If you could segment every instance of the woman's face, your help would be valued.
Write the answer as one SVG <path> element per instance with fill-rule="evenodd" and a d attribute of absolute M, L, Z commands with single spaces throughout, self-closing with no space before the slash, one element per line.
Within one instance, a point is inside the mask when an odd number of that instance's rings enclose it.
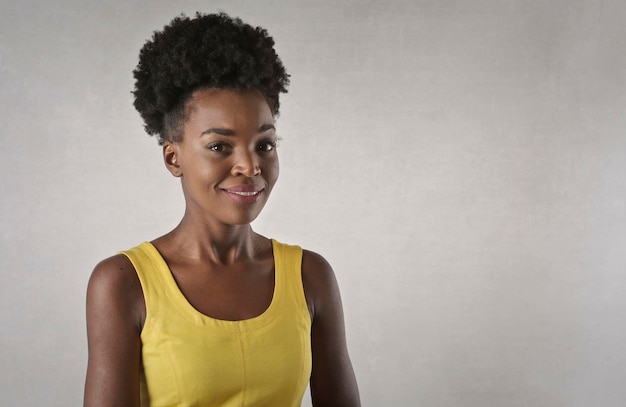
<path fill-rule="evenodd" d="M 247 224 L 256 218 L 265 204 L 278 177 L 279 167 L 276 146 L 277 138 L 271 109 L 262 95 L 256 90 L 203 89 L 195 92 L 186 106 L 187 119 L 183 126 L 183 137 L 181 142 L 166 142 L 163 147 L 165 163 L 172 174 L 181 178 L 188 211 L 193 211 L 202 216 L 225 224 L 236 225 Z"/>

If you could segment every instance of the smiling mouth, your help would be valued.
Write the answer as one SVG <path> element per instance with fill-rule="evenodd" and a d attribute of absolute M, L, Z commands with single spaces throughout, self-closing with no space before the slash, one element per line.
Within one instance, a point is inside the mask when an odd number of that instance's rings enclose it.
<path fill-rule="evenodd" d="M 241 196 L 249 197 L 250 196 L 254 196 L 260 194 L 261 191 L 255 191 L 257 192 L 251 191 L 252 192 L 244 191 L 227 191 L 227 192 Z"/>
<path fill-rule="evenodd" d="M 238 186 L 222 190 L 227 193 L 225 194 L 235 202 L 242 205 L 251 205 L 256 204 L 259 200 L 262 194 L 265 189 L 259 186 Z"/>

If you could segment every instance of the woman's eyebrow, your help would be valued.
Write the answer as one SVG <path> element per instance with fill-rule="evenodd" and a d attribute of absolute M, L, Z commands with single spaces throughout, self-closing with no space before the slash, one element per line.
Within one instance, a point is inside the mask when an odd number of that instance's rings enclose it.
<path fill-rule="evenodd" d="M 237 134 L 234 130 L 226 128 L 220 128 L 214 127 L 216 128 L 210 128 L 202 132 L 201 135 L 216 134 L 224 136 L 234 136 Z M 262 133 L 266 132 L 270 130 L 275 130 L 275 126 L 272 124 L 264 124 L 257 129 L 258 133 Z"/>
<path fill-rule="evenodd" d="M 265 124 L 261 126 L 260 126 L 258 130 L 258 133 L 261 133 L 266 132 L 270 130 L 275 130 L 275 126 L 272 124 Z"/>
<path fill-rule="evenodd" d="M 234 130 L 225 128 L 209 128 L 201 133 L 202 136 L 214 133 L 215 134 L 226 136 L 233 136 L 236 134 Z"/>

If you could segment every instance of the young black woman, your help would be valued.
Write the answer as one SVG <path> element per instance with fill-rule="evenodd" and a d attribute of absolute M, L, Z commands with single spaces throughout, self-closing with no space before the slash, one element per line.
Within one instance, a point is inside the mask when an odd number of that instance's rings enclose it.
<path fill-rule="evenodd" d="M 100 262 L 92 273 L 87 292 L 87 325 L 89 352 L 84 404 L 89 407 L 114 406 L 299 406 L 309 381 L 313 406 L 360 406 L 356 381 L 346 346 L 342 306 L 333 270 L 321 255 L 255 234 L 250 225 L 265 205 L 279 174 L 275 120 L 279 110 L 279 93 L 285 92 L 290 79 L 273 48 L 274 42 L 265 29 L 253 27 L 222 13 L 176 18 L 143 46 L 135 73 L 135 106 L 144 120 L 147 133 L 158 136 L 167 170 L 180 180 L 186 204 L 185 212 L 179 225 L 169 233 Z"/>

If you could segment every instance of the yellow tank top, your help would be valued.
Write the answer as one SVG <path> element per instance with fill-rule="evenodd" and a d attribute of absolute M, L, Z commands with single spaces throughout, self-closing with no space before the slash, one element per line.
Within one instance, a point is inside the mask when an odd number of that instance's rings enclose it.
<path fill-rule="evenodd" d="M 169 406 L 186 407 L 300 406 L 311 372 L 310 316 L 305 299 L 301 275 L 302 251 L 300 247 L 286 245 L 272 240 L 275 268 L 275 286 L 271 304 L 261 315 L 247 320 L 229 321 L 214 319 L 199 312 L 188 302 L 178 287 L 166 263 L 154 246 L 146 242 L 124 253 L 134 265 L 140 280 L 146 304 L 146 319 L 141 335 L 143 369 L 141 383 L 142 406 L 161 407 Z"/>

